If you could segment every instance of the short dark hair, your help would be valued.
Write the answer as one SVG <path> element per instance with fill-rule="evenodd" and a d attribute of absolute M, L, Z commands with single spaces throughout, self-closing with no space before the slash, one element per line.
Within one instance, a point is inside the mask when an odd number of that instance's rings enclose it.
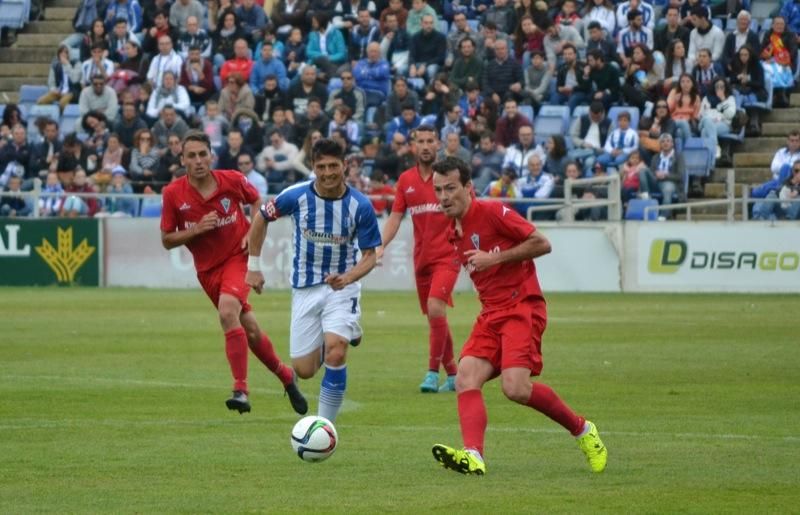
<path fill-rule="evenodd" d="M 413 102 L 409 101 L 402 104 L 401 109 L 401 111 L 411 110 L 416 112 L 416 107 Z"/>
<path fill-rule="evenodd" d="M 589 108 L 590 112 L 597 114 L 605 112 L 605 108 L 604 104 L 600 101 L 594 101 L 590 104 Z"/>
<path fill-rule="evenodd" d="M 599 29 L 603 30 L 602 29 L 602 26 L 598 21 L 594 20 L 588 24 L 588 30 Z"/>
<path fill-rule="evenodd" d="M 643 16 L 643 13 L 637 9 L 632 9 L 634 10 L 630 10 L 627 14 L 627 18 L 629 21 L 633 20 L 637 17 L 639 16 Z"/>
<path fill-rule="evenodd" d="M 315 143 L 312 148 L 312 163 L 315 162 L 323 156 L 328 156 L 333 157 L 341 161 L 344 161 L 345 153 L 341 146 L 336 142 L 329 138 L 322 138 Z"/>
<path fill-rule="evenodd" d="M 698 4 L 697 4 L 692 8 L 691 13 L 692 15 L 707 19 L 708 19 L 709 16 L 707 8 L 705 6 Z"/>
<path fill-rule="evenodd" d="M 602 50 L 596 48 L 594 49 L 593 49 L 588 52 L 587 57 L 591 57 L 597 60 L 605 62 L 606 60 L 605 54 L 604 54 Z"/>
<path fill-rule="evenodd" d="M 472 170 L 468 163 L 456 157 L 448 156 L 441 160 L 435 162 L 432 166 L 434 172 L 442 175 L 446 175 L 455 170 L 457 170 L 459 174 L 459 180 L 461 184 L 465 186 L 470 182 L 472 175 Z"/>
<path fill-rule="evenodd" d="M 193 141 L 203 143 L 210 151 L 211 147 L 211 143 L 209 137 L 205 132 L 197 130 L 189 130 L 184 136 L 182 140 L 182 149 L 186 144 L 188 142 Z"/>
<path fill-rule="evenodd" d="M 435 134 L 435 135 L 439 135 L 438 134 L 434 126 L 429 124 L 423 124 L 419 126 L 413 131 L 413 138 L 416 139 L 416 134 L 420 132 L 431 132 Z"/>

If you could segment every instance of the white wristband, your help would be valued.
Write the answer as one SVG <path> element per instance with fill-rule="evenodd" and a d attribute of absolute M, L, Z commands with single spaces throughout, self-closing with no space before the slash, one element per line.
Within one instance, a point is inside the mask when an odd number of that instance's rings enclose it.
<path fill-rule="evenodd" d="M 248 259 L 248 271 L 261 271 L 260 256 L 254 256 L 250 255 Z"/>

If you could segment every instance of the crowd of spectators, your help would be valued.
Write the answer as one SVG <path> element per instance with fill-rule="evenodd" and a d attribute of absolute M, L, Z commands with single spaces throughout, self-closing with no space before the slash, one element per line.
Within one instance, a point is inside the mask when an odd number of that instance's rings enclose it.
<path fill-rule="evenodd" d="M 70 38 L 55 52 L 41 104 L 78 104 L 81 118 L 76 132 L 62 135 L 57 120 L 40 120 L 30 136 L 20 110 L 8 104 L 0 132 L 0 187 L 27 189 L 39 177 L 48 191 L 63 191 L 65 202 L 48 201 L 46 213 L 80 215 L 135 213 L 135 206 L 120 201 L 98 202 L 69 196 L 69 192 L 159 192 L 162 186 L 182 174 L 179 138 L 193 126 L 207 132 L 213 143 L 217 168 L 240 169 L 265 196 L 310 176 L 310 145 L 321 136 L 335 138 L 348 153 L 348 182 L 359 189 L 388 196 L 398 175 L 414 163 L 413 130 L 423 123 L 434 125 L 441 139 L 440 156 L 458 156 L 473 165 L 475 190 L 485 196 L 538 200 L 563 195 L 565 178 L 620 174 L 624 199 L 653 196 L 670 203 L 682 192 L 683 163 L 678 149 L 688 138 L 701 137 L 716 159 L 726 160 L 717 138 L 736 130 L 746 117 L 749 134 L 760 132 L 758 110 L 740 110 L 767 100 L 766 75 L 772 80 L 774 106 L 786 106 L 797 70 L 800 0 L 786 0 L 764 31 L 753 25 L 745 0 L 665 2 L 590 0 L 364 0 L 280 0 L 263 5 L 260 0 L 111 0 L 84 0 L 76 13 L 75 26 L 85 31 Z M 545 105 L 567 105 L 572 113 L 563 133 L 536 135 L 534 121 Z M 713 16 L 731 14 L 727 33 L 713 23 Z M 612 106 L 634 106 L 641 117 L 625 111 L 610 119 Z M 601 187 L 577 192 L 587 199 L 608 194 Z M 23 208 L 3 200 L 3 212 L 26 213 Z M 388 202 L 376 201 L 376 211 L 386 210 Z"/>

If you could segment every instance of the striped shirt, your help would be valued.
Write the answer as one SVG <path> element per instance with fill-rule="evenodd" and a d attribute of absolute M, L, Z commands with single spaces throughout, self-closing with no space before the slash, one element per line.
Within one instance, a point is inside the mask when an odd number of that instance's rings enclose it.
<path fill-rule="evenodd" d="M 287 188 L 261 208 L 261 214 L 269 223 L 283 216 L 292 216 L 294 228 L 293 238 L 294 252 L 291 283 L 293 288 L 306 288 L 324 283 L 325 277 L 332 273 L 343 274 L 355 266 L 359 258 L 359 250 L 375 248 L 381 245 L 381 237 L 373 208 L 367 197 L 348 186 L 343 197 L 336 199 L 324 199 L 316 193 L 313 181 L 307 181 Z"/>

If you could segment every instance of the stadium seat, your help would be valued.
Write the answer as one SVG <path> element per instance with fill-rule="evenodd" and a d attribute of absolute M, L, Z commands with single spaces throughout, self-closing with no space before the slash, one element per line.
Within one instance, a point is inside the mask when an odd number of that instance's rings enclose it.
<path fill-rule="evenodd" d="M 423 116 L 421 121 L 421 125 L 432 125 L 432 126 L 436 124 L 436 118 L 437 118 L 435 114 L 431 114 L 429 115 Z"/>
<path fill-rule="evenodd" d="M 690 177 L 707 177 L 710 173 L 710 168 L 711 150 L 704 147 L 689 147 L 689 140 L 694 138 L 688 138 L 687 144 L 681 152 L 684 158 L 685 164 L 685 175 L 683 179 L 684 183 L 684 195 L 688 194 L 689 181 Z"/>
<path fill-rule="evenodd" d="M 518 108 L 519 113 L 522 114 L 527 117 L 527 119 L 533 123 L 535 117 L 534 116 L 534 111 L 532 106 L 526 105 L 519 105 Z"/>
<path fill-rule="evenodd" d="M 560 105 L 542 105 L 539 111 L 538 116 L 559 116 L 563 118 L 569 118 L 569 107 Z"/>
<path fill-rule="evenodd" d="M 589 113 L 589 106 L 587 105 L 579 105 L 574 108 L 572 115 L 571 115 L 573 119 L 578 118 Z"/>
<path fill-rule="evenodd" d="M 141 208 L 140 217 L 149 217 L 153 218 L 161 216 L 162 206 L 160 200 L 156 199 L 143 199 Z"/>
<path fill-rule="evenodd" d="M 60 125 L 60 134 L 63 136 L 76 131 L 80 118 L 80 112 L 79 105 L 75 104 L 68 104 L 62 113 Z"/>
<path fill-rule="evenodd" d="M 617 117 L 620 112 L 627 111 L 631 115 L 630 123 L 630 127 L 634 129 L 635 131 L 638 126 L 640 115 L 639 109 L 637 107 L 629 106 L 614 106 L 609 110 L 608 115 L 615 127 L 617 122 Z"/>
<path fill-rule="evenodd" d="M 28 22 L 30 10 L 30 1 L 22 0 L 3 0 L 0 3 L 0 28 L 20 29 Z"/>
<path fill-rule="evenodd" d="M 479 21 L 475 19 L 468 19 L 467 22 L 468 25 L 472 31 L 478 31 L 479 27 Z"/>
<path fill-rule="evenodd" d="M 332 77 L 329 82 L 327 88 L 328 94 L 330 94 L 334 91 L 341 88 L 343 84 L 343 80 L 337 77 Z"/>
<path fill-rule="evenodd" d="M 558 134 L 565 134 L 565 123 L 563 118 L 559 116 L 542 116 L 541 114 L 536 119 L 534 126 L 535 135 L 538 137 L 547 137 Z"/>
<path fill-rule="evenodd" d="M 0 104 L 0 117 L 1 119 L 3 115 L 5 110 L 6 104 Z"/>
<path fill-rule="evenodd" d="M 631 199 L 628 203 L 625 215 L 625 220 L 645 220 L 645 208 L 659 205 L 657 200 L 653 199 Z M 647 220 L 652 221 L 657 220 L 658 216 L 658 209 L 652 209 L 648 211 Z"/>
<path fill-rule="evenodd" d="M 377 107 L 373 106 L 369 106 L 366 110 L 365 116 L 366 124 L 370 125 L 375 123 L 375 118 L 377 111 Z"/>
<path fill-rule="evenodd" d="M 19 92 L 19 100 L 18 104 L 26 107 L 26 112 L 37 102 L 39 98 L 48 92 L 48 87 L 45 85 L 21 85 Z"/>
<path fill-rule="evenodd" d="M 726 21 L 725 19 L 717 18 L 712 18 L 712 21 L 711 19 L 713 25 L 718 27 L 723 31 L 725 30 L 726 26 Z"/>
<path fill-rule="evenodd" d="M 438 31 L 445 35 L 447 35 L 449 30 L 449 25 L 446 19 L 439 19 Z"/>

